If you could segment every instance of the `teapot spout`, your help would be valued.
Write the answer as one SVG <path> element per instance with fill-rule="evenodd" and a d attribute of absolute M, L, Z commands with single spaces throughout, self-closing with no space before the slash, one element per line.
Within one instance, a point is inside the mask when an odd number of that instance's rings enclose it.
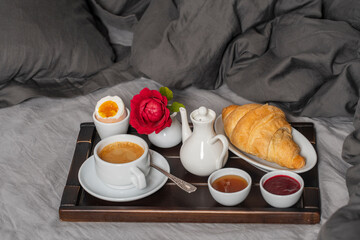
<path fill-rule="evenodd" d="M 182 125 L 182 143 L 183 143 L 191 136 L 192 132 L 191 130 L 188 122 L 186 109 L 182 107 L 180 107 L 179 110 L 180 110 Z"/>

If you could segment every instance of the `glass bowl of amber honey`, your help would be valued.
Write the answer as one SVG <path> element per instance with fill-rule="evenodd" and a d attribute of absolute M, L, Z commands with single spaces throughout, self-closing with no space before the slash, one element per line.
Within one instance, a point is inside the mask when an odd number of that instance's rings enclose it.
<path fill-rule="evenodd" d="M 219 203 L 225 206 L 234 206 L 239 204 L 245 200 L 249 193 L 251 188 L 252 182 L 250 175 L 246 172 L 240 169 L 236 168 L 223 168 L 216 171 L 211 174 L 208 179 L 208 186 L 210 193 L 215 200 Z"/>

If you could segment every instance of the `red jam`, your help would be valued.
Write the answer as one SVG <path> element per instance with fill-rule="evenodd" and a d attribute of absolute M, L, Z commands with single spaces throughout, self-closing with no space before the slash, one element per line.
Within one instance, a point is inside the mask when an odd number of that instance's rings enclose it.
<path fill-rule="evenodd" d="M 296 192 L 300 189 L 300 183 L 295 179 L 291 177 L 284 175 L 276 175 L 266 180 L 263 185 L 264 189 L 273 194 L 280 195 L 289 195 Z"/>

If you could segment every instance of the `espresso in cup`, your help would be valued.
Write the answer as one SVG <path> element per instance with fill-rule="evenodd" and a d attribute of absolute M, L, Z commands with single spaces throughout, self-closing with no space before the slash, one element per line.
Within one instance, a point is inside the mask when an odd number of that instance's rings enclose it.
<path fill-rule="evenodd" d="M 147 184 L 146 176 L 150 173 L 150 157 L 148 145 L 145 140 L 137 136 L 128 134 L 119 134 L 102 139 L 94 148 L 95 168 L 96 173 L 99 179 L 109 187 L 119 189 L 126 189 L 134 187 L 141 189 L 145 188 Z"/>
<path fill-rule="evenodd" d="M 113 163 L 118 164 L 131 162 L 137 159 L 143 155 L 144 151 L 142 147 L 135 143 L 126 141 L 122 142 L 115 142 L 108 145 L 103 148 L 98 155 L 101 159 L 110 163 Z"/>

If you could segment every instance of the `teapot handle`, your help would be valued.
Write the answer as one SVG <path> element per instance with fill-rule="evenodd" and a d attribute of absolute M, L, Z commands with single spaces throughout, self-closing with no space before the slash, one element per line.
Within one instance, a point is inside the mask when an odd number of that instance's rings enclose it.
<path fill-rule="evenodd" d="M 224 160 L 224 158 L 228 150 L 229 144 L 227 139 L 224 135 L 220 134 L 217 135 L 210 139 L 209 143 L 212 144 L 213 144 L 218 140 L 220 140 L 222 142 L 223 148 L 220 156 L 217 160 L 216 165 L 216 169 L 218 169 L 222 168 Z"/>

